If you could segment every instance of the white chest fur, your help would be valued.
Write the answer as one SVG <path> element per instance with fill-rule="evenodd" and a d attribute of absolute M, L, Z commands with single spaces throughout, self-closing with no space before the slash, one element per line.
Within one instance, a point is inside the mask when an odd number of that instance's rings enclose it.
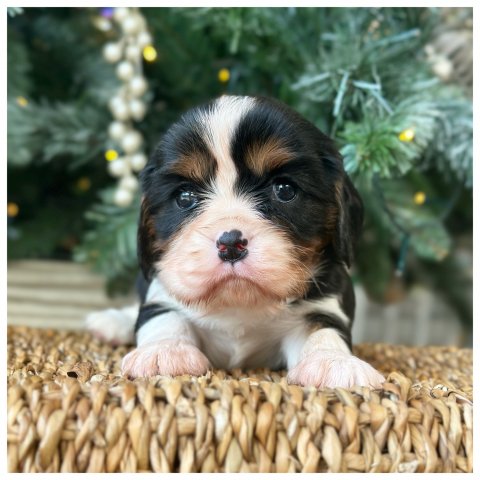
<path fill-rule="evenodd" d="M 304 320 L 285 304 L 261 309 L 226 309 L 218 313 L 206 315 L 192 309 L 187 309 L 169 296 L 159 281 L 154 280 L 150 286 L 147 296 L 147 302 L 157 302 L 172 308 L 177 314 L 173 316 L 168 315 L 163 318 L 153 319 L 142 327 L 137 335 L 137 342 L 142 343 L 159 336 L 163 337 L 178 328 L 175 322 L 183 324 L 181 334 L 184 335 L 187 328 L 194 337 L 199 347 L 215 368 L 249 368 L 262 367 L 277 368 L 291 363 L 289 357 L 297 357 L 307 335 Z"/>
<path fill-rule="evenodd" d="M 247 309 L 226 310 L 216 315 L 212 315 L 199 318 L 191 318 L 194 329 L 201 342 L 201 348 L 213 364 L 221 368 L 253 368 L 262 366 L 276 369 L 286 363 L 283 351 L 284 338 L 291 332 L 303 326 L 303 322 L 299 319 L 292 317 L 285 308 L 274 311 L 263 311 Z"/>

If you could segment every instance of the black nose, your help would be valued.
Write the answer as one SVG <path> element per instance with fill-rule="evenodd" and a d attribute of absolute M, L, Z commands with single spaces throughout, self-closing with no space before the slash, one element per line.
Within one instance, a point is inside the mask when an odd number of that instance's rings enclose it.
<path fill-rule="evenodd" d="M 238 230 L 232 230 L 229 232 L 224 232 L 216 242 L 219 257 L 224 261 L 232 262 L 232 264 L 246 256 L 249 251 L 245 248 L 249 241 L 246 239 L 242 239 L 242 233 Z"/>

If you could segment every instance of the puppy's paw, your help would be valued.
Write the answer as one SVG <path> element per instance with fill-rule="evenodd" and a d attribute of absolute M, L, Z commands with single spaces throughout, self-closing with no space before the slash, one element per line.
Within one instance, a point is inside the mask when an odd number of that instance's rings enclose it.
<path fill-rule="evenodd" d="M 333 388 L 337 387 L 350 388 L 356 385 L 377 388 L 386 380 L 381 374 L 366 362 L 354 356 L 338 350 L 318 350 L 308 355 L 288 372 L 287 382 L 304 386 L 314 386 L 318 388 Z"/>
<path fill-rule="evenodd" d="M 87 316 L 85 321 L 87 330 L 95 337 L 104 342 L 114 345 L 130 344 L 134 343 L 134 327 L 138 311 L 138 304 L 120 309 L 109 309 L 92 312 Z"/>
<path fill-rule="evenodd" d="M 157 342 L 143 345 L 128 353 L 123 359 L 121 369 L 123 375 L 130 378 L 145 377 L 151 377 L 157 375 L 163 375 L 174 376 L 186 374 L 197 376 L 205 375 L 209 368 L 209 362 L 206 356 L 194 345 L 174 340 L 165 340 Z"/>

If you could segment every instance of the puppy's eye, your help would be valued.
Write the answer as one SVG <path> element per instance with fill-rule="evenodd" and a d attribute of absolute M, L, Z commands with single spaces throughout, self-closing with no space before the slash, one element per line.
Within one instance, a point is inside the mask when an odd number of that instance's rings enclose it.
<path fill-rule="evenodd" d="M 198 202 L 198 198 L 197 194 L 191 191 L 182 191 L 177 194 L 176 198 L 176 202 L 179 207 L 180 208 L 186 210 L 190 209 L 196 206 Z"/>
<path fill-rule="evenodd" d="M 293 200 L 296 196 L 297 191 L 294 185 L 287 180 L 277 180 L 273 185 L 273 190 L 276 197 L 279 201 L 284 202 L 289 202 Z"/>

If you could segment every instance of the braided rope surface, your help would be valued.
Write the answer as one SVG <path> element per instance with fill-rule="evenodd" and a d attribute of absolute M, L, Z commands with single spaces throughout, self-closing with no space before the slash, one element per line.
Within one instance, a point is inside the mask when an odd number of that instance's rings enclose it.
<path fill-rule="evenodd" d="M 228 372 L 216 370 L 203 377 L 160 377 L 130 381 L 120 376 L 120 361 L 130 348 L 105 346 L 87 333 L 8 327 L 8 471 L 13 472 L 408 472 L 471 472 L 473 467 L 472 428 L 472 350 L 452 347 L 408 347 L 383 344 L 363 344 L 355 347 L 355 353 L 385 374 L 388 379 L 382 389 L 373 391 L 366 388 L 315 390 L 286 384 L 285 372 L 232 370 Z"/>

